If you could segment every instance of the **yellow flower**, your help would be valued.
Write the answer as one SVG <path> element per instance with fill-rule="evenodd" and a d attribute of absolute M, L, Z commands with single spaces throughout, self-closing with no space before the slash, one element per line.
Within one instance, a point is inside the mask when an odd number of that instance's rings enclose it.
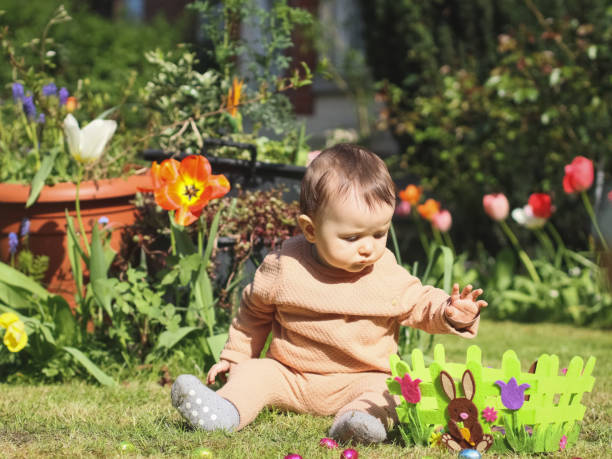
<path fill-rule="evenodd" d="M 440 444 L 442 433 L 440 432 L 432 432 L 428 440 L 428 443 L 430 447 L 434 447 Z"/>
<path fill-rule="evenodd" d="M 19 319 L 17 315 L 11 312 L 0 314 L 0 327 L 5 328 L 6 330 L 3 341 L 10 352 L 18 352 L 24 348 L 27 343 L 28 339 L 23 322 Z"/>

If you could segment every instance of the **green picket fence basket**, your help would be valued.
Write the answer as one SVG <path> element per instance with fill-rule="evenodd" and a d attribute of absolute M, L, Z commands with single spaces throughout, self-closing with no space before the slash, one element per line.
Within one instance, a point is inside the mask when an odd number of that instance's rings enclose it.
<path fill-rule="evenodd" d="M 461 384 L 457 384 L 466 369 L 471 371 L 475 384 L 475 394 L 472 400 L 478 410 L 480 423 L 485 434 L 493 434 L 494 444 L 490 451 L 543 452 L 559 450 L 573 445 L 577 439 L 586 408 L 581 402 L 584 393 L 592 390 L 595 379 L 592 374 L 596 359 L 590 356 L 585 366 L 581 357 L 576 356 L 571 359 L 566 372 L 560 371 L 558 356 L 545 354 L 540 356 L 534 373 L 523 372 L 518 357 L 512 349 L 503 353 L 501 369 L 482 366 L 482 350 L 474 344 L 467 349 L 465 364 L 446 362 L 444 347 L 440 343 L 434 347 L 434 359 L 427 368 L 423 354 L 418 348 L 412 352 L 410 365 L 395 355 L 390 356 L 392 378 L 387 381 L 391 394 L 401 395 L 400 385 L 394 378 L 403 376 L 407 373 L 414 379 L 420 379 L 421 400 L 415 406 L 421 424 L 428 428 L 447 425 L 449 417 L 446 409 L 449 402 L 441 386 L 439 375 L 444 370 L 453 377 L 458 396 L 463 396 Z M 509 410 L 502 403 L 500 387 L 495 382 L 500 380 L 506 382 L 514 377 L 519 384 L 527 383 L 531 386 L 524 393 L 528 398 L 518 410 Z M 520 444 L 508 440 L 507 430 L 512 429 L 513 422 L 523 433 L 525 426 L 528 433 Z M 487 422 L 481 414 L 486 407 L 491 407 L 498 412 L 497 421 Z M 406 412 L 407 403 L 404 399 L 398 409 L 400 423 L 407 421 Z"/>

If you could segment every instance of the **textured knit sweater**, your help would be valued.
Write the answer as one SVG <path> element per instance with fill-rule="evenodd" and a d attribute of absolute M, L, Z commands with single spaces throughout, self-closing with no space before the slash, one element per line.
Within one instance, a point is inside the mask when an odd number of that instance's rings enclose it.
<path fill-rule="evenodd" d="M 429 333 L 451 333 L 470 338 L 476 335 L 479 317 L 468 323 L 449 322 L 444 313 L 450 297 L 443 290 L 424 285 L 396 262 L 392 253 L 387 249 L 379 261 L 358 273 L 352 273 L 322 265 L 313 256 L 312 245 L 301 235 L 285 241 L 279 252 L 268 254 L 256 272 L 253 282 L 243 290 L 241 306 L 230 328 L 228 340 L 220 358 L 235 363 L 259 356 L 270 331 L 274 334 L 266 355 L 299 372 L 323 374 L 375 371 L 390 373 L 389 357 L 396 352 L 400 324 L 421 329 Z"/>

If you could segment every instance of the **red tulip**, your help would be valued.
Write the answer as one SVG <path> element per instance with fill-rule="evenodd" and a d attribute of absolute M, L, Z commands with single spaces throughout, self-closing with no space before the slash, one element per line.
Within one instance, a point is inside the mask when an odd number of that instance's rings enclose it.
<path fill-rule="evenodd" d="M 587 158 L 582 156 L 576 156 L 570 164 L 565 166 L 565 175 L 563 179 L 563 188 L 566 193 L 575 193 L 587 190 L 592 185 L 594 178 L 594 173 L 593 162 Z"/>
<path fill-rule="evenodd" d="M 506 197 L 503 193 L 498 193 L 494 194 L 488 194 L 483 197 L 483 205 L 485 212 L 490 217 L 496 221 L 502 221 L 506 219 L 508 215 L 509 211 L 509 203 Z"/>
<path fill-rule="evenodd" d="M 452 224 L 452 216 L 448 210 L 442 210 L 434 215 L 431 220 L 432 226 L 442 232 L 447 232 L 450 228 Z"/>
<path fill-rule="evenodd" d="M 551 216 L 553 209 L 551 202 L 551 198 L 549 194 L 543 193 L 533 193 L 529 198 L 528 203 L 531 207 L 535 217 L 547 219 Z"/>

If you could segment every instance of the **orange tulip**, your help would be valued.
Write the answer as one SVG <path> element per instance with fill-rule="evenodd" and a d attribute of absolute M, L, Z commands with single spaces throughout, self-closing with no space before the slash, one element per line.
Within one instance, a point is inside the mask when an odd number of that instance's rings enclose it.
<path fill-rule="evenodd" d="M 76 97 L 72 96 L 71 96 L 66 99 L 66 108 L 68 112 L 69 113 L 75 112 L 73 111 L 76 110 L 78 104 L 77 99 Z"/>
<path fill-rule="evenodd" d="M 235 76 L 233 80 L 232 86 L 228 92 L 227 101 L 227 109 L 231 116 L 234 117 L 237 115 L 238 110 L 238 106 L 240 102 L 241 94 L 241 90 L 244 83 L 241 79 L 240 82 Z"/>
<path fill-rule="evenodd" d="M 145 189 L 141 187 L 141 191 L 153 191 L 157 205 L 166 210 L 175 210 L 175 220 L 177 224 L 185 226 L 189 225 L 198 219 L 204 208 L 210 200 L 220 198 L 230 191 L 230 183 L 224 175 L 212 175 L 210 163 L 205 157 L 197 155 L 191 155 L 186 157 L 180 162 L 174 159 L 166 159 L 160 164 L 154 162 L 151 168 L 152 188 Z"/>
<path fill-rule="evenodd" d="M 426 200 L 424 204 L 417 206 L 417 210 L 421 217 L 427 220 L 431 221 L 434 216 L 440 211 L 440 203 L 432 198 Z"/>
<path fill-rule="evenodd" d="M 399 192 L 399 196 L 402 201 L 407 202 L 412 205 L 416 205 L 420 201 L 422 193 L 422 187 L 410 184 L 404 189 Z"/>

